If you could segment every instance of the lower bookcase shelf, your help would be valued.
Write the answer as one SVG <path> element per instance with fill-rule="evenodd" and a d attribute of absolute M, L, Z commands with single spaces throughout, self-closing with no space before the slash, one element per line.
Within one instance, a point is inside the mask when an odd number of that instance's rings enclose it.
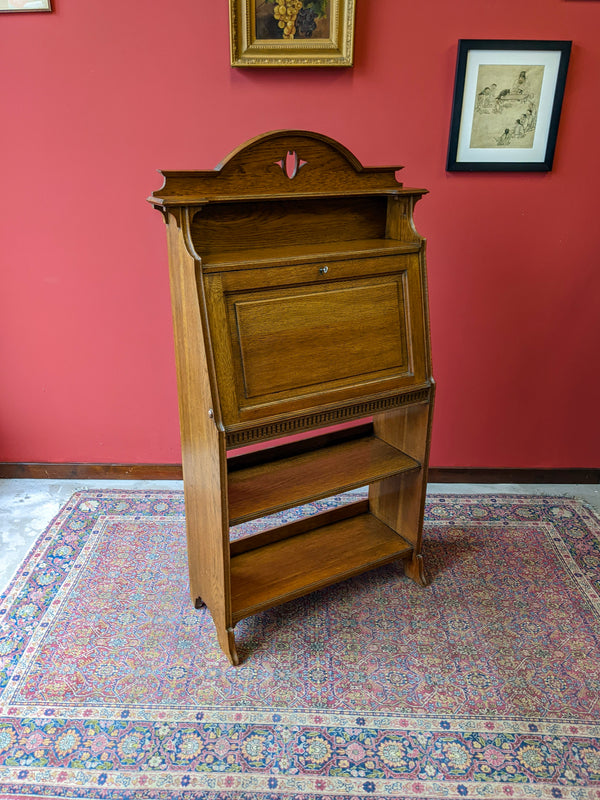
<path fill-rule="evenodd" d="M 397 559 L 410 557 L 414 548 L 398 534 L 370 513 L 367 512 L 233 555 L 231 559 L 231 598 L 234 623 L 245 617 Z"/>

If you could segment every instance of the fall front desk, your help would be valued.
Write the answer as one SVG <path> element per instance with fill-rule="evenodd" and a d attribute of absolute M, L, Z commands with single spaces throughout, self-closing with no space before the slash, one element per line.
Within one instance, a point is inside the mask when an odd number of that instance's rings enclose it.
<path fill-rule="evenodd" d="M 239 663 L 233 630 L 238 620 L 398 558 L 403 561 L 406 575 L 424 585 L 421 545 L 434 391 L 430 354 L 424 242 L 413 226 L 413 208 L 425 190 L 404 188 L 395 175 L 398 167 L 366 168 L 341 144 L 323 135 L 301 131 L 275 131 L 240 145 L 216 170 L 163 172 L 164 184 L 149 201 L 164 214 L 167 230 L 179 397 L 190 588 L 196 607 L 209 607 L 222 650 L 233 664 Z M 368 498 L 231 541 L 229 527 L 367 485 Z"/>

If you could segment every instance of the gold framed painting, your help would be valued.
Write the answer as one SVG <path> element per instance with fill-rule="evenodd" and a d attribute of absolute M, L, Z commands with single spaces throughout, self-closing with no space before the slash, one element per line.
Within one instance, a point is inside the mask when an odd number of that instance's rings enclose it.
<path fill-rule="evenodd" d="M 350 67 L 353 63 L 354 13 L 355 0 L 230 0 L 231 65 L 238 67 L 288 67 L 333 66 Z"/>

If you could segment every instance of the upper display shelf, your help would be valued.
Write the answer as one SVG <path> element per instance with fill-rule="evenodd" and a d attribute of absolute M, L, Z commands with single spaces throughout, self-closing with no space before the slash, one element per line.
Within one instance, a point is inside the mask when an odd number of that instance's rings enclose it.
<path fill-rule="evenodd" d="M 403 168 L 398 166 L 378 167 L 364 167 L 349 150 L 339 143 L 324 135 L 306 131 L 275 131 L 254 138 L 235 150 L 213 170 L 187 171 L 161 171 L 165 183 L 147 199 L 158 209 L 171 206 L 198 205 L 211 202 L 292 197 L 347 196 L 382 194 L 424 194 L 426 190 L 405 188 L 396 178 L 396 172 Z"/>

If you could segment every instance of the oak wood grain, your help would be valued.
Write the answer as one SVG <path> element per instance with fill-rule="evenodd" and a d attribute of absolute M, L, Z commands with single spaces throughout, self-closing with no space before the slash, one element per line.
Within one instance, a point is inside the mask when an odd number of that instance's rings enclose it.
<path fill-rule="evenodd" d="M 209 607 L 220 636 L 224 638 L 226 629 L 231 626 L 229 583 L 228 527 L 225 508 L 226 456 L 224 433 L 219 431 L 209 415 L 209 408 L 218 407 L 214 386 L 210 378 L 210 347 L 195 288 L 195 264 L 186 247 L 181 234 L 182 218 L 180 212 L 169 213 L 167 230 L 170 256 L 170 275 L 179 401 L 190 590 L 193 602 L 199 597 Z"/>
<path fill-rule="evenodd" d="M 192 223 L 192 235 L 196 250 L 205 262 L 211 253 L 218 258 L 220 253 L 234 248 L 243 252 L 249 249 L 264 247 L 277 247 L 277 242 L 286 241 L 286 247 L 303 246 L 310 242 L 312 246 L 324 243 L 331 243 L 333 229 L 340 242 L 359 239 L 384 239 L 387 198 L 380 196 L 365 197 L 359 205 L 354 198 L 276 199 L 246 203 L 224 203 L 207 206 L 196 214 Z"/>
<path fill-rule="evenodd" d="M 405 188 L 396 178 L 397 167 L 365 167 L 343 145 L 318 133 L 295 131 L 275 131 L 242 144 L 214 170 L 163 172 L 164 184 L 149 200 L 167 219 L 182 440 L 182 453 L 192 599 L 210 608 L 221 648 L 232 664 L 239 663 L 233 626 L 241 618 L 397 558 L 407 560 L 406 573 L 421 584 L 425 581 L 420 547 L 433 398 L 424 243 L 413 224 L 413 208 L 426 190 Z M 245 541 L 229 543 L 229 525 L 256 518 L 368 484 L 370 500 L 265 531 Z M 252 458 L 227 458 L 227 445 L 260 441 L 306 429 L 315 429 L 314 441 L 291 448 L 276 447 Z M 329 440 L 319 436 L 318 427 L 373 415 L 372 429 Z"/>
<path fill-rule="evenodd" d="M 373 436 L 323 448 L 272 463 L 263 464 L 230 473 L 228 483 L 230 525 L 238 524 L 318 499 L 361 487 L 389 476 L 420 469 L 420 462 Z"/>
<path fill-rule="evenodd" d="M 214 356 L 218 380 L 222 388 L 222 420 L 227 431 L 242 423 L 302 412 L 309 409 L 361 399 L 375 399 L 430 384 L 427 359 L 425 318 L 420 309 L 424 298 L 418 254 L 342 261 L 313 266 L 303 265 L 251 269 L 204 276 L 209 305 L 208 312 L 215 345 Z"/>
<path fill-rule="evenodd" d="M 362 273 L 364 275 L 365 258 L 374 259 L 383 256 L 401 255 L 420 252 L 420 245 L 413 242 L 406 243 L 393 240 L 392 239 L 355 239 L 345 242 L 304 243 L 300 245 L 290 245 L 283 250 L 274 244 L 248 249 L 218 251 L 202 256 L 202 273 L 225 272 L 272 267 L 285 267 L 289 265 L 307 265 L 315 263 L 320 264 L 333 260 L 339 263 L 338 276 L 345 277 L 357 274 L 351 271 L 353 264 L 346 265 L 346 270 L 341 262 L 359 259 L 363 260 Z M 298 271 L 287 273 L 281 270 L 278 280 L 283 285 L 298 282 Z M 373 268 L 372 273 L 391 271 L 389 262 L 371 260 L 368 264 Z M 316 274 L 307 270 L 308 280 L 314 280 Z M 265 281 L 265 275 L 259 279 Z"/>
<path fill-rule="evenodd" d="M 370 514 L 363 514 L 233 557 L 231 562 L 233 618 L 237 620 L 249 615 L 397 559 L 409 556 L 414 548 L 405 540 Z"/>
<path fill-rule="evenodd" d="M 290 523 L 275 526 L 230 542 L 230 554 L 233 556 L 277 542 L 300 534 L 309 532 L 317 528 L 322 528 L 327 525 L 369 512 L 369 499 L 362 499 L 357 501 L 348 503 L 308 516 L 303 517 Z M 267 516 L 265 522 L 269 521 Z"/>

